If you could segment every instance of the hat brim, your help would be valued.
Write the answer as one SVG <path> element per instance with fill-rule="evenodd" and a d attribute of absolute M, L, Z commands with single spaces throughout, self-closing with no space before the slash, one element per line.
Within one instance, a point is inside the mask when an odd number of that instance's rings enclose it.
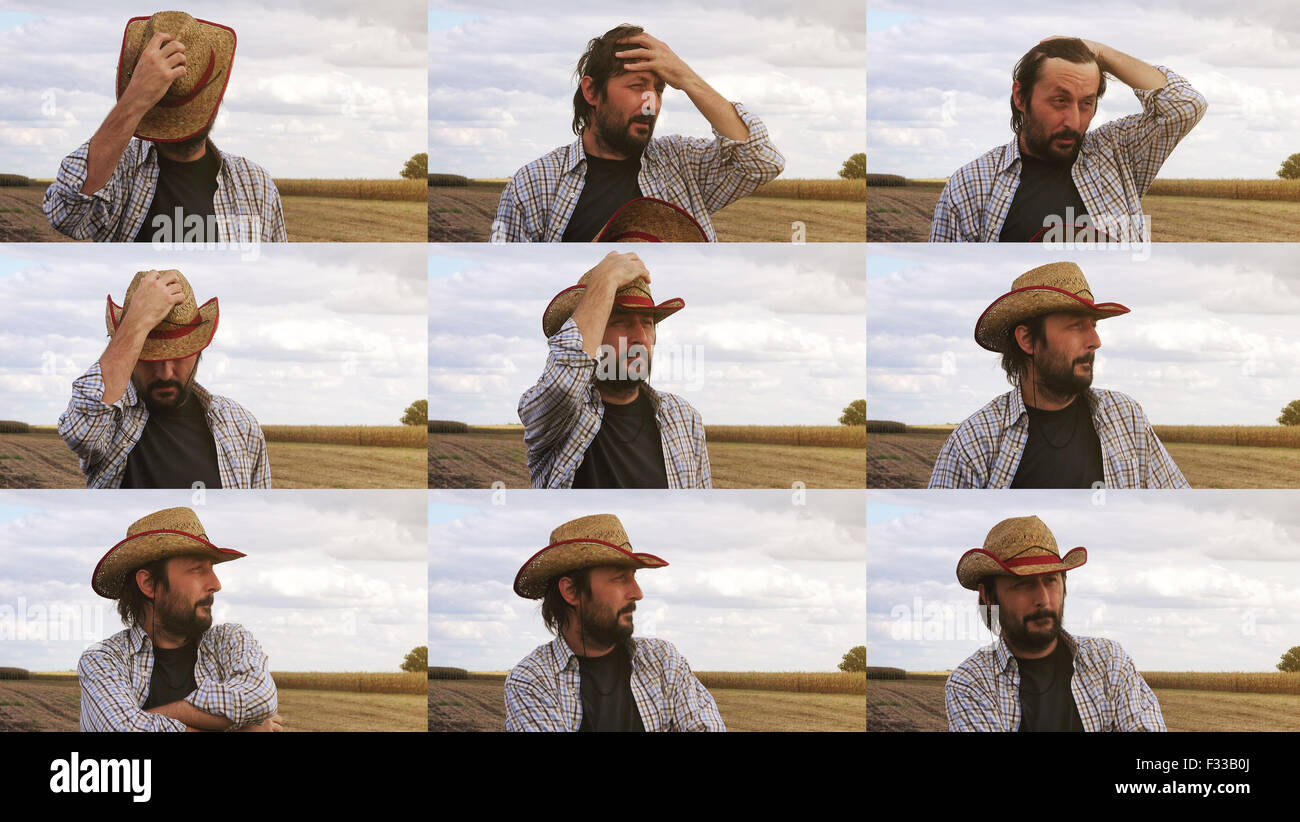
<path fill-rule="evenodd" d="M 138 360 L 144 362 L 159 362 L 183 359 L 198 353 L 211 344 L 219 321 L 219 307 L 218 298 L 214 297 L 198 307 L 199 323 L 183 328 L 177 327 L 169 328 L 157 327 L 150 332 L 143 345 Z M 106 319 L 110 336 L 115 335 L 126 310 L 115 303 L 109 294 L 107 298 Z"/>
<path fill-rule="evenodd" d="M 526 599 L 539 599 L 544 596 L 549 582 L 557 576 L 585 568 L 603 565 L 615 565 L 650 569 L 664 567 L 670 563 L 652 554 L 634 552 L 627 548 L 596 539 L 572 539 L 551 544 L 535 554 L 523 564 L 516 576 L 513 587 L 516 594 Z"/>
<path fill-rule="evenodd" d="M 709 242 L 707 234 L 691 214 L 675 204 L 655 198 L 643 197 L 628 201 L 616 211 L 597 234 L 592 242 Z"/>
<path fill-rule="evenodd" d="M 1013 290 L 1001 296 L 988 306 L 977 321 L 974 334 L 976 342 L 985 349 L 1001 353 L 1004 349 L 1009 329 L 1030 318 L 1057 312 L 1083 311 L 1099 319 L 1103 319 L 1128 313 L 1130 309 L 1120 304 L 1111 302 L 1096 303 L 1064 289 L 1043 285 L 1035 285 Z"/>
<path fill-rule="evenodd" d="M 156 560 L 168 557 L 197 554 L 211 559 L 214 564 L 230 561 L 247 556 L 239 551 L 215 546 L 202 537 L 179 530 L 160 529 L 143 532 L 130 536 L 113 546 L 99 561 L 92 576 L 92 588 L 99 596 L 111 599 L 119 599 L 127 574 Z"/>
<path fill-rule="evenodd" d="M 548 338 L 555 335 L 576 309 L 585 293 L 586 284 L 579 284 L 565 289 L 555 296 L 548 305 L 543 314 L 543 333 Z M 657 323 L 685 307 L 682 298 L 672 298 L 656 305 L 651 300 L 626 295 L 615 297 L 614 304 L 625 309 L 651 311 Z"/>
<path fill-rule="evenodd" d="M 215 43 L 208 55 L 187 56 L 187 72 L 191 69 L 190 60 L 196 60 L 193 68 L 200 72 L 200 88 L 190 95 L 178 98 L 167 94 L 140 119 L 134 137 L 161 143 L 184 141 L 197 135 L 210 125 L 216 116 L 230 77 L 237 41 L 234 30 L 223 25 L 196 18 L 196 23 L 207 28 Z M 144 46 L 144 33 L 150 16 L 131 18 L 126 24 L 117 68 L 116 95 L 119 100 L 129 83 L 128 72 L 132 70 Z"/>
<path fill-rule="evenodd" d="M 957 577 L 962 587 L 977 591 L 980 580 L 991 575 L 1034 576 L 1071 570 L 1085 564 L 1087 559 L 1087 549 L 1081 546 L 1072 549 L 1062 557 L 1047 555 L 1022 558 L 1006 563 L 984 548 L 977 548 L 966 552 L 959 561 L 957 568 Z"/>

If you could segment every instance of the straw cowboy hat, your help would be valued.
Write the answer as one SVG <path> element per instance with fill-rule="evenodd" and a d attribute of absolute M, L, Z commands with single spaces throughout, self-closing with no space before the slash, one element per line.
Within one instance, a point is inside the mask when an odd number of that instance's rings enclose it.
<path fill-rule="evenodd" d="M 1071 570 L 1084 564 L 1087 558 L 1086 547 L 1075 547 L 1061 558 L 1054 535 L 1036 515 L 1004 519 L 989 531 L 982 547 L 967 551 L 959 561 L 956 572 L 961 586 L 977 591 L 980 580 L 991 575 L 1033 576 Z"/>
<path fill-rule="evenodd" d="M 616 516 L 609 514 L 599 514 L 579 518 L 565 523 L 552 531 L 549 545 L 535 554 L 521 567 L 514 581 L 514 592 L 526 599 L 539 599 L 544 596 L 550 580 L 566 573 L 594 566 L 613 565 L 640 568 L 659 568 L 667 566 L 668 562 L 651 554 L 633 552 L 622 524 Z"/>
<path fill-rule="evenodd" d="M 677 206 L 659 199 L 642 197 L 630 201 L 619 208 L 595 237 L 593 242 L 708 242 L 707 233 L 689 213 Z"/>
<path fill-rule="evenodd" d="M 128 575 L 153 561 L 173 556 L 198 554 L 211 559 L 214 564 L 237 559 L 247 555 L 236 550 L 217 547 L 208 541 L 204 529 L 195 512 L 186 506 L 161 510 L 148 515 L 131 524 L 127 530 L 127 537 L 114 546 L 101 558 L 92 575 L 92 588 L 99 596 L 111 599 L 119 598 Z"/>
<path fill-rule="evenodd" d="M 623 308 L 653 311 L 655 324 L 678 311 L 686 305 L 681 298 L 673 298 L 656 305 L 651 295 L 649 284 L 643 278 L 639 277 L 616 291 L 614 304 Z M 590 277 L 590 270 L 580 278 L 578 284 L 562 291 L 551 300 L 544 312 L 542 321 L 544 334 L 548 338 L 556 334 L 580 303 Z"/>
<path fill-rule="evenodd" d="M 219 304 L 215 297 L 198 306 L 191 286 L 179 270 L 171 269 L 160 273 L 176 275 L 184 293 L 184 302 L 174 306 L 169 313 L 147 336 L 139 357 L 139 361 L 152 362 L 182 359 L 197 353 L 211 344 L 219 319 Z M 123 305 L 118 307 L 108 295 L 106 310 L 106 325 L 110 338 L 114 335 L 130 305 L 136 290 L 147 271 L 136 273 L 125 295 Z"/>
<path fill-rule="evenodd" d="M 185 12 L 165 11 L 146 17 L 131 18 L 126 25 L 117 71 L 116 94 L 119 99 L 128 86 L 142 51 L 157 31 L 169 34 L 185 46 L 186 72 L 174 80 L 166 94 L 142 117 L 134 136 L 156 142 L 176 142 L 188 139 L 202 132 L 214 119 L 228 83 L 236 45 L 236 35 L 232 28 L 194 18 Z"/>
<path fill-rule="evenodd" d="M 1087 281 L 1078 265 L 1071 262 L 1058 262 L 1037 267 L 1016 278 L 1010 291 L 997 299 L 985 310 L 977 322 L 975 330 L 975 339 L 980 346 L 991 351 L 1003 352 L 1010 329 L 1030 318 L 1061 311 L 1083 311 L 1101 319 L 1128 313 L 1130 309 L 1117 303 L 1096 303 Z"/>

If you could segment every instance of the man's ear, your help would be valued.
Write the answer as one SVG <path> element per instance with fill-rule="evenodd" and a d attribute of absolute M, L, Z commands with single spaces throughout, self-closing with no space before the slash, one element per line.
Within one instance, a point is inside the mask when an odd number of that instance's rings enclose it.
<path fill-rule="evenodd" d="M 1015 332 L 1015 339 L 1017 344 L 1025 354 L 1031 355 L 1035 353 L 1036 342 L 1032 337 L 1028 326 L 1023 324 L 1016 327 Z"/>
<path fill-rule="evenodd" d="M 562 597 L 568 605 L 577 607 L 580 603 L 580 596 L 578 588 L 570 577 L 561 577 L 558 583 L 558 587 Z"/>
<path fill-rule="evenodd" d="M 588 75 L 581 78 L 580 85 L 584 98 L 589 105 L 595 106 L 600 100 L 601 96 L 596 89 L 594 79 Z"/>
<path fill-rule="evenodd" d="M 1026 106 L 1021 94 L 1021 84 L 1017 81 L 1013 81 L 1012 96 L 1012 102 L 1021 113 L 1025 113 Z"/>
<path fill-rule="evenodd" d="M 147 570 L 140 568 L 135 573 L 135 580 L 140 590 L 147 598 L 152 599 L 154 596 L 154 580 Z"/>

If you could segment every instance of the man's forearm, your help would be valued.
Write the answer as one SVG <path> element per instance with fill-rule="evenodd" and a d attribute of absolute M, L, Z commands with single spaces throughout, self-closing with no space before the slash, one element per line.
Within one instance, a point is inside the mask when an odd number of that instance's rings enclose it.
<path fill-rule="evenodd" d="M 695 106 L 708 121 L 712 127 L 725 137 L 733 140 L 742 141 L 749 138 L 749 129 L 736 111 L 735 106 L 723 97 L 697 75 L 692 81 L 682 87 Z"/>
<path fill-rule="evenodd" d="M 1131 88 L 1152 90 L 1162 88 L 1166 85 L 1167 80 L 1164 74 L 1151 65 L 1103 44 L 1096 44 L 1096 52 L 1101 69 L 1111 74 Z"/>
<path fill-rule="evenodd" d="M 185 700 L 175 702 L 149 709 L 149 713 L 156 713 L 183 722 L 189 729 L 204 731 L 225 731 L 233 725 L 232 721 L 224 717 L 211 714 L 196 708 Z"/>
<path fill-rule="evenodd" d="M 131 96 L 125 95 L 112 109 L 90 141 L 87 151 L 87 176 L 81 190 L 81 194 L 92 194 L 100 190 L 112 176 L 141 119 L 150 107 Z"/>
<path fill-rule="evenodd" d="M 125 393 L 146 338 L 151 329 L 142 327 L 137 323 L 133 323 L 127 320 L 116 332 L 99 360 L 104 389 L 102 400 L 107 406 L 117 402 Z"/>
<path fill-rule="evenodd" d="M 593 358 L 597 357 L 617 291 L 616 285 L 602 278 L 595 278 L 584 291 L 582 298 L 572 315 L 581 335 L 583 351 Z"/>

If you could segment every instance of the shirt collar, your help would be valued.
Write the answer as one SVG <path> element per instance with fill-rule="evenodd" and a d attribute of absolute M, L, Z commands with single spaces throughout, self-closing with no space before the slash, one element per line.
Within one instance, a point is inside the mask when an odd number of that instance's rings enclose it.
<path fill-rule="evenodd" d="M 1004 149 L 1002 162 L 999 168 L 1000 173 L 1011 170 L 1015 164 L 1021 160 L 1022 156 L 1019 150 L 1019 135 L 1014 135 L 1011 140 Z M 1084 133 L 1080 146 L 1080 155 L 1091 154 L 1093 149 L 1092 132 L 1088 131 Z M 1076 157 L 1075 164 L 1079 162 L 1080 158 Z"/>
<path fill-rule="evenodd" d="M 569 647 L 562 634 L 558 634 L 551 644 L 554 656 L 556 674 L 578 664 L 578 655 Z M 629 638 L 626 643 L 626 647 L 633 666 L 634 670 L 639 666 L 638 646 L 634 638 Z"/>
<path fill-rule="evenodd" d="M 996 670 L 1000 673 L 1006 673 L 1015 658 L 1006 644 L 1004 636 L 999 631 L 999 637 L 995 649 Z M 1063 642 L 1077 664 L 1080 660 L 1077 640 L 1063 629 L 1059 633 L 1058 641 Z"/>
<path fill-rule="evenodd" d="M 1016 424 L 1028 411 L 1018 384 L 1010 391 L 1011 399 L 1004 422 L 1004 427 L 1009 428 Z M 1087 388 L 1083 395 L 1084 399 L 1088 403 L 1090 416 L 1095 416 L 1099 403 L 1099 398 L 1093 389 Z"/>
<path fill-rule="evenodd" d="M 152 141 L 146 141 L 147 148 L 136 168 L 149 164 L 158 167 L 158 156 L 156 148 L 156 143 Z M 210 151 L 215 153 L 218 159 L 218 177 L 222 176 L 226 171 L 225 156 L 210 138 L 207 138 L 207 146 Z"/>
<path fill-rule="evenodd" d="M 568 146 L 562 165 L 562 172 L 566 173 L 571 172 L 586 163 L 586 154 L 581 137 Z M 655 140 L 651 139 L 641 155 L 641 169 L 654 164 L 657 155 Z"/>

